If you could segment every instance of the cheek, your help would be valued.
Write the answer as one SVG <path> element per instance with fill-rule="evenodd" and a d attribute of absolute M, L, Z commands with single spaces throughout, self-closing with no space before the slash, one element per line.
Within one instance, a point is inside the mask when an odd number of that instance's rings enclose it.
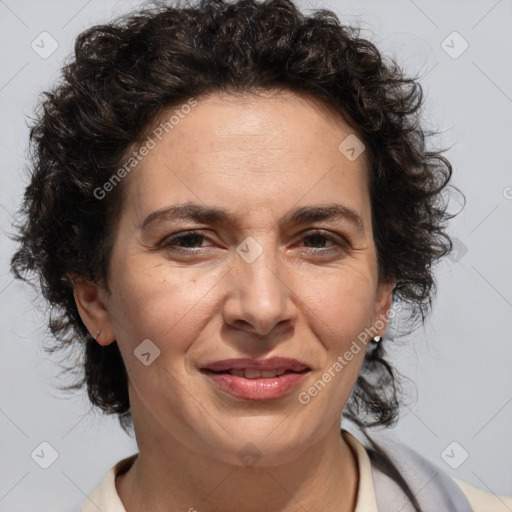
<path fill-rule="evenodd" d="M 204 308 L 210 310 L 216 286 L 222 279 L 225 272 L 209 268 L 188 268 L 165 262 L 155 265 L 148 255 L 140 255 L 136 257 L 127 258 L 117 266 L 116 271 L 112 273 L 112 297 L 109 307 L 120 349 L 132 350 L 145 339 L 150 339 L 162 350 L 173 352 L 185 351 L 193 342 L 207 321 L 208 314 Z"/>
<path fill-rule="evenodd" d="M 321 418 L 329 425 L 337 421 L 353 390 L 360 372 L 365 357 L 367 344 L 361 342 L 359 336 L 371 325 L 374 303 L 374 285 L 372 274 L 348 265 L 344 269 L 339 268 L 327 275 L 318 275 L 316 279 L 310 281 L 309 287 L 304 287 L 304 303 L 308 306 L 304 310 L 307 317 L 307 322 L 314 336 L 322 344 L 322 350 L 315 353 L 322 355 L 319 369 L 297 397 L 300 404 L 306 407 L 303 411 L 307 411 L 310 417 Z"/>
<path fill-rule="evenodd" d="M 312 324 L 320 330 L 317 336 L 333 349 L 342 350 L 346 345 L 352 343 L 363 330 L 371 325 L 374 310 L 375 290 L 375 282 L 367 266 L 364 271 L 356 262 L 339 268 L 309 281 L 302 294 L 310 312 Z"/>

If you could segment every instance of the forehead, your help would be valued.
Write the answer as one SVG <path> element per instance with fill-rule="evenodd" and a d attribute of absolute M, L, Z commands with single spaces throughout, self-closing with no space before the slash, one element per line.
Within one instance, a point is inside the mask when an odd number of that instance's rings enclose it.
<path fill-rule="evenodd" d="M 348 136 L 355 137 L 354 130 L 337 114 L 321 103 L 310 98 L 287 91 L 267 92 L 255 94 L 214 94 L 198 99 L 194 107 L 181 109 L 179 105 L 164 111 L 149 136 L 157 143 L 140 162 L 129 177 L 127 195 L 142 213 L 153 207 L 164 207 L 166 202 L 184 202 L 191 199 L 207 203 L 214 199 L 221 203 L 235 202 L 263 206 L 286 200 L 294 204 L 307 195 L 311 199 L 334 203 L 340 190 L 354 202 L 367 191 L 366 155 L 364 151 L 359 158 L 351 160 L 339 149 Z M 158 129 L 166 124 L 168 129 L 157 137 Z"/>
<path fill-rule="evenodd" d="M 166 132 L 168 149 L 172 146 L 181 153 L 195 154 L 222 151 L 238 152 L 259 151 L 287 151 L 290 157 L 311 153 L 313 148 L 313 158 L 321 158 L 326 150 L 330 156 L 338 156 L 340 140 L 355 132 L 340 114 L 314 97 L 286 90 L 264 91 L 248 93 L 214 93 L 196 100 L 196 106 L 185 110 L 186 102 L 163 111 L 158 121 L 156 129 L 172 119 L 172 124 Z"/>

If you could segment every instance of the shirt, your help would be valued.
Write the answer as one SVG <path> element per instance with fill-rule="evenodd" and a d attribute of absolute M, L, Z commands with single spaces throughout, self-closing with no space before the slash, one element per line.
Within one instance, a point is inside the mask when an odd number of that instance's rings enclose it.
<path fill-rule="evenodd" d="M 387 502 L 384 500 L 390 500 L 391 493 L 386 497 L 376 496 L 376 473 L 372 466 L 367 450 L 351 433 L 342 429 L 342 435 L 352 450 L 357 460 L 359 479 L 355 512 L 387 512 L 384 508 Z M 81 512 L 127 512 L 116 490 L 115 481 L 117 475 L 123 473 L 129 469 L 138 455 L 137 453 L 131 456 L 121 460 L 111 468 L 98 486 L 88 498 L 81 508 Z M 498 496 L 480 489 L 460 479 L 449 477 L 462 492 L 469 504 L 471 512 L 512 512 L 512 497 Z"/>

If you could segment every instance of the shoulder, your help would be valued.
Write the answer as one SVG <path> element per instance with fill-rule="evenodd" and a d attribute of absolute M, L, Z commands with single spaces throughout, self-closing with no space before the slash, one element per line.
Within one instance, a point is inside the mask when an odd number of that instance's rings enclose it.
<path fill-rule="evenodd" d="M 403 512 L 409 510 L 408 506 L 409 500 L 403 485 L 404 481 L 425 512 L 440 510 L 458 512 L 512 512 L 512 498 L 493 494 L 478 488 L 462 480 L 451 477 L 440 467 L 436 465 L 408 446 L 393 438 L 387 433 L 372 433 L 371 438 L 375 443 L 375 447 L 367 440 L 360 442 L 367 454 L 371 469 L 373 488 L 378 510 L 386 509 L 388 503 L 403 503 L 404 507 Z M 386 458 L 390 461 L 394 468 L 389 463 Z M 402 484 L 397 481 L 402 479 Z"/>
<path fill-rule="evenodd" d="M 512 497 L 497 495 L 483 490 L 468 483 L 468 482 L 455 478 L 451 479 L 458 485 L 468 500 L 473 512 L 510 512 L 512 509 Z"/>
<path fill-rule="evenodd" d="M 116 476 L 123 473 L 129 469 L 139 454 L 137 453 L 119 461 L 109 470 L 100 483 L 88 497 L 82 507 L 80 512 L 96 512 L 100 510 L 103 512 L 126 512 L 124 507 L 117 492 L 115 482 Z"/>

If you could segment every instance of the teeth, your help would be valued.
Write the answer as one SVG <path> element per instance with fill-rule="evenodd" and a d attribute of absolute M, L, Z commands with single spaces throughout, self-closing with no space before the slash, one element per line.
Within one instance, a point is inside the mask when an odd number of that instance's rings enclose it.
<path fill-rule="evenodd" d="M 272 378 L 283 374 L 287 371 L 284 369 L 278 369 L 261 371 L 251 368 L 246 369 L 237 369 L 239 370 L 233 369 L 229 370 L 229 373 L 236 376 L 243 377 L 250 379 L 259 378 L 259 377 L 266 378 Z"/>
<path fill-rule="evenodd" d="M 250 379 L 256 378 L 261 376 L 261 372 L 255 369 L 253 369 L 247 368 L 249 369 L 245 369 L 244 377 Z"/>

